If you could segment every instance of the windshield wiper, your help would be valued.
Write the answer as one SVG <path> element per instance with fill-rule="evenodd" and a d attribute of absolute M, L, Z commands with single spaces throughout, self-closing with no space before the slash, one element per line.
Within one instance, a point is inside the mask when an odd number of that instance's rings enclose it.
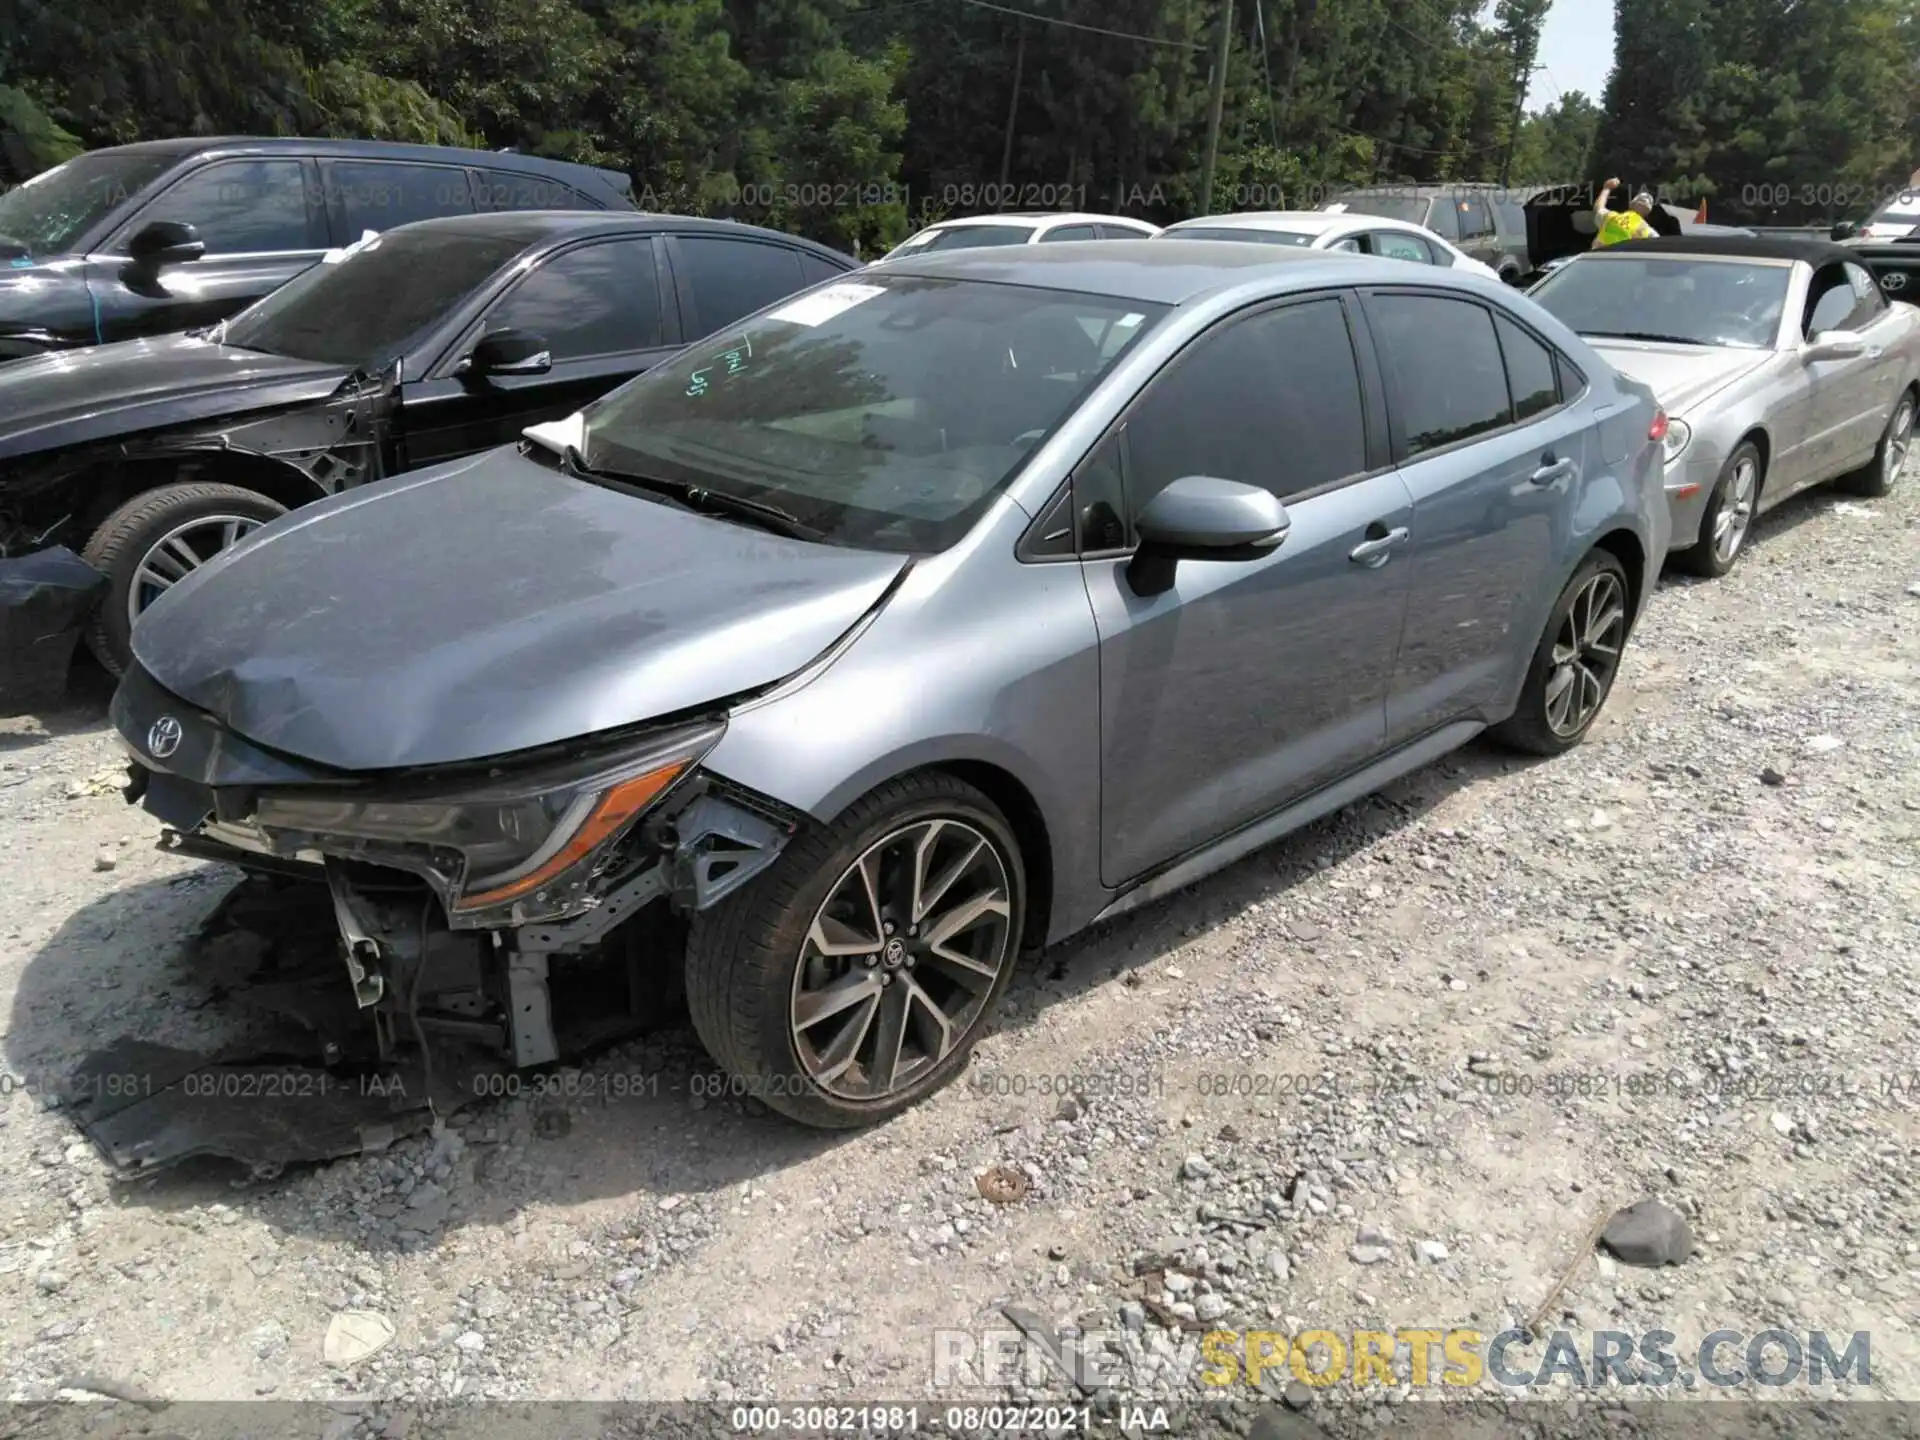
<path fill-rule="evenodd" d="M 561 468 L 568 473 L 591 481 L 635 489 L 671 500 L 684 509 L 751 521 L 763 528 L 795 539 L 820 540 L 825 534 L 785 510 L 768 503 L 713 490 L 698 485 L 639 474 L 590 466 L 576 447 L 568 445 L 562 457 Z"/>
<path fill-rule="evenodd" d="M 1662 343 L 1674 343 L 1706 347 L 1711 343 L 1696 338 L 1649 332 L 1618 332 L 1590 331 L 1584 333 L 1597 338 L 1617 338 L 1647 342 Z"/>

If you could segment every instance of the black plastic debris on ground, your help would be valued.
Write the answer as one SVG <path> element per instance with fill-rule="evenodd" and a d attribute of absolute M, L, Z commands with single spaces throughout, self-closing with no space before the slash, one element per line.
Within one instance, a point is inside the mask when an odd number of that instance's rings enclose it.
<path fill-rule="evenodd" d="M 68 548 L 58 546 L 13 559 L 0 559 L 0 716 L 18 715 L 59 704 L 65 693 L 71 661 L 77 642 L 106 585 L 106 577 Z"/>
<path fill-rule="evenodd" d="M 430 1075 L 416 1056 L 408 1066 L 380 1065 L 372 1047 L 373 1026 L 355 1004 L 340 955 L 326 886 L 262 875 L 244 880 L 218 907 L 189 946 L 187 966 L 210 993 L 207 1004 L 227 1004 L 264 1022 L 249 1041 L 209 1053 L 124 1037 L 90 1054 L 65 1081 L 69 1112 L 85 1136 L 122 1172 L 141 1175 L 204 1156 L 231 1160 L 257 1174 L 272 1174 L 289 1164 L 321 1162 L 383 1148 L 472 1102 L 504 1067 L 498 1058 L 454 1042 L 434 1045 Z"/>

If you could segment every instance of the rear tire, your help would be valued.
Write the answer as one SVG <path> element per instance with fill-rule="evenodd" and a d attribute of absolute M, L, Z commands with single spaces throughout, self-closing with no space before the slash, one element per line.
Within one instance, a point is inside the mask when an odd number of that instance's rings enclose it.
<path fill-rule="evenodd" d="M 1730 572 L 1743 551 L 1751 533 L 1764 480 L 1764 469 L 1757 445 L 1745 440 L 1727 457 L 1700 521 L 1700 537 L 1694 545 L 1673 555 L 1677 568 L 1703 578 L 1719 578 Z"/>
<path fill-rule="evenodd" d="M 952 775 L 924 772 L 886 783 L 858 801 L 831 824 L 801 832 L 769 870 L 712 910 L 692 916 L 685 965 L 688 1008 L 696 1033 L 736 1090 L 805 1125 L 828 1130 L 875 1124 L 916 1104 L 957 1077 L 999 1006 L 1019 953 L 1027 886 L 1020 846 L 1004 816 L 988 797 Z"/>
<path fill-rule="evenodd" d="M 1916 404 L 1913 391 L 1907 390 L 1899 397 L 1871 461 L 1867 466 L 1835 481 L 1835 488 L 1849 494 L 1867 498 L 1881 498 L 1891 493 L 1899 479 L 1910 452 L 1916 415 Z"/>
<path fill-rule="evenodd" d="M 123 676 L 132 658 L 130 639 L 135 611 L 144 609 L 158 583 L 142 576 L 179 571 L 179 578 L 232 543 L 221 538 L 231 530 L 234 539 L 288 512 L 284 506 L 256 492 L 231 485 L 208 483 L 172 484 L 137 494 L 107 517 L 88 541 L 82 557 L 108 578 L 108 586 L 86 636 L 88 647 L 112 675 Z M 197 565 L 185 565 L 184 554 L 198 555 Z"/>
<path fill-rule="evenodd" d="M 1515 713 L 1490 731 L 1497 741 L 1527 753 L 1550 756 L 1570 750 L 1584 739 L 1601 712 L 1616 677 L 1629 626 L 1629 590 L 1624 565 L 1608 551 L 1595 551 L 1581 564 L 1556 601 L 1532 659 Z"/>

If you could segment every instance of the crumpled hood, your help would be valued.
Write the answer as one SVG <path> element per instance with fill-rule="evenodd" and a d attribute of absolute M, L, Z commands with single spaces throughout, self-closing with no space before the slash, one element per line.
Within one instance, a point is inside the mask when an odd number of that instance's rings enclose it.
<path fill-rule="evenodd" d="M 1701 401 L 1767 362 L 1771 357 L 1771 351 L 1705 347 L 1581 337 L 1617 369 L 1651 387 L 1669 416 L 1679 417 Z"/>
<path fill-rule="evenodd" d="M 360 771 L 476 760 L 572 739 L 693 708 L 778 681 L 815 659 L 879 601 L 907 563 L 906 557 L 795 541 L 578 480 L 507 447 L 328 498 L 266 526 L 171 589 L 143 615 L 133 634 L 134 656 L 159 684 L 255 743 L 332 768 Z"/>
<path fill-rule="evenodd" d="M 111 439 L 149 429 L 321 398 L 332 392 L 349 373 L 344 367 L 237 349 L 179 334 L 35 355 L 0 366 L 0 460 L 70 445 Z"/>

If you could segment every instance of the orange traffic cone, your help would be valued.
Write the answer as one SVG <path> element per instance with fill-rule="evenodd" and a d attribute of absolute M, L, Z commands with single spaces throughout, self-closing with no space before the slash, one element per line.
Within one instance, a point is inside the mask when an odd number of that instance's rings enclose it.
<path fill-rule="evenodd" d="M 1699 205 L 1695 218 L 1695 223 L 1703 225 L 1707 223 L 1707 203 L 1703 198 Z"/>

